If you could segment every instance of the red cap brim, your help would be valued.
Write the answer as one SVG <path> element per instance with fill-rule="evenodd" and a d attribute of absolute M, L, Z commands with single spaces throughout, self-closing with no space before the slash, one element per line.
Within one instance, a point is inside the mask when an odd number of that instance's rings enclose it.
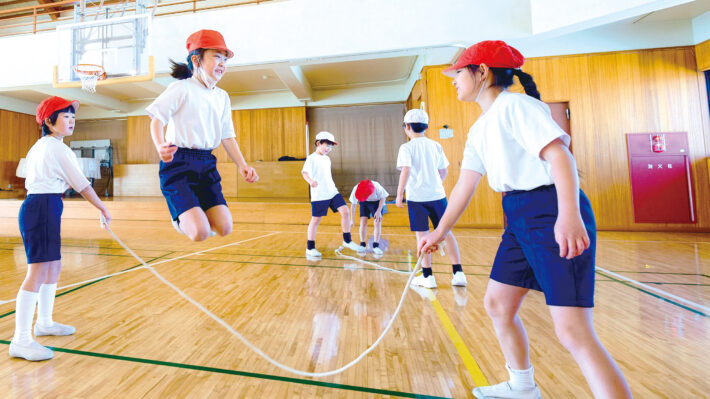
<path fill-rule="evenodd" d="M 66 100 L 65 102 L 57 104 L 56 105 L 52 111 L 52 113 L 58 110 L 60 110 L 69 107 L 70 105 L 73 106 L 75 114 L 77 112 L 80 106 L 80 102 L 77 100 Z"/>
<path fill-rule="evenodd" d="M 456 76 L 456 71 L 463 68 L 467 66 L 467 64 L 463 63 L 460 59 L 459 61 L 450 67 L 443 70 L 442 73 L 446 76 L 453 78 Z"/>
<path fill-rule="evenodd" d="M 75 113 L 78 112 L 80 106 L 80 102 L 78 100 L 74 100 L 72 101 L 71 102 L 72 107 L 73 106 Z"/>
<path fill-rule="evenodd" d="M 234 53 L 230 50 L 226 48 L 219 48 L 215 50 L 227 51 L 227 58 L 230 59 L 234 57 Z"/>

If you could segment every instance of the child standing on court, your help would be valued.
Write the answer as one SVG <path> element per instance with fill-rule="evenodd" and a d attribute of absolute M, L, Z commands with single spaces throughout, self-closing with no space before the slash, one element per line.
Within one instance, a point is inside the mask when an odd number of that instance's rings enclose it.
<path fill-rule="evenodd" d="M 107 224 L 111 219 L 110 214 L 81 171 L 76 156 L 68 146 L 63 143 L 63 138 L 73 134 L 75 122 L 75 113 L 79 108 L 79 102 L 54 96 L 46 99 L 37 106 L 36 121 L 41 127 L 43 135 L 32 147 L 26 156 L 27 174 L 25 184 L 28 194 L 21 206 L 19 214 L 19 225 L 27 258 L 28 271 L 17 296 L 15 318 L 15 332 L 9 347 L 9 355 L 32 361 L 48 360 L 53 357 L 53 351 L 32 340 L 32 323 L 36 306 L 39 314 L 34 327 L 34 336 L 54 335 L 59 337 L 75 333 L 75 327 L 54 322 L 52 316 L 58 278 L 61 270 L 61 215 L 63 210 L 62 193 L 70 187 L 79 193 L 100 211 Z"/>
<path fill-rule="evenodd" d="M 259 180 L 255 170 L 248 166 L 235 139 L 230 98 L 226 91 L 215 86 L 226 71 L 226 61 L 235 54 L 228 49 L 221 34 L 212 30 L 201 30 L 189 35 L 186 44 L 188 53 L 187 64 L 172 63 L 172 76 L 179 80 L 171 84 L 146 110 L 152 120 L 150 125 L 152 138 L 161 159 L 159 173 L 162 192 L 167 201 L 173 224 L 177 230 L 195 241 L 202 241 L 213 233 L 224 236 L 232 232 L 232 217 L 222 193 L 221 178 L 216 167 L 216 158 L 211 152 L 221 144 L 234 162 L 245 181 L 252 183 Z M 167 123 L 167 130 L 164 139 L 163 128 Z"/>
<path fill-rule="evenodd" d="M 351 205 L 351 226 L 354 226 L 355 213 L 355 209 L 358 204 L 360 205 L 360 226 L 359 230 L 360 242 L 360 246 L 357 254 L 364 255 L 367 248 L 367 223 L 369 218 L 374 218 L 374 239 L 372 248 L 375 256 L 380 256 L 384 253 L 379 247 L 379 242 L 381 234 L 382 218 L 387 211 L 385 203 L 386 199 L 389 194 L 378 182 L 369 180 L 363 180 L 354 187 L 349 198 Z"/>
<path fill-rule="evenodd" d="M 406 197 L 411 231 L 415 232 L 418 244 L 423 235 L 429 231 L 429 219 L 436 229 L 447 206 L 446 194 L 442 182 L 446 176 L 449 163 L 439 143 L 426 137 L 425 134 L 428 127 L 428 116 L 425 111 L 418 109 L 412 109 L 405 114 L 403 126 L 407 135 L 412 140 L 400 146 L 397 161 L 397 168 L 401 171 L 397 193 L 396 205 L 401 208 L 403 204 L 403 197 L 406 187 Z M 460 263 L 460 257 L 457 242 L 453 234 L 449 231 L 445 237 L 449 257 L 452 263 L 452 286 L 466 286 L 467 282 Z M 432 273 L 431 264 L 431 255 L 427 254 L 422 261 L 422 275 L 415 277 L 411 283 L 428 288 L 436 288 L 437 284 Z"/>
<path fill-rule="evenodd" d="M 506 193 L 502 202 L 507 224 L 493 266 L 484 300 L 485 307 L 492 320 L 505 360 L 510 380 L 496 385 L 476 388 L 472 391 L 477 398 L 541 398 L 540 390 L 535 383 L 529 353 L 527 334 L 518 313 L 523 300 L 530 289 L 543 292 L 552 317 L 557 337 L 579 366 L 596 398 L 631 398 L 630 390 L 619 368 L 596 336 L 592 320 L 594 288 L 596 225 L 590 202 L 580 189 L 575 159 L 569 151 L 570 138 L 553 120 L 548 106 L 540 100 L 540 95 L 531 76 L 519 70 L 524 61 L 522 54 L 502 41 L 483 41 L 468 48 L 454 65 L 443 72 L 453 78 L 459 100 L 478 103 L 484 112 L 470 129 L 463 156 L 460 178 L 451 194 L 451 202 L 437 229 L 420 241 L 420 252 L 429 252 L 447 234 L 464 211 L 482 175 L 487 174 L 491 189 Z M 513 76 L 517 76 L 526 94 L 512 93 L 505 90 L 513 83 Z"/>
<path fill-rule="evenodd" d="M 316 231 L 322 217 L 327 215 L 328 208 L 341 214 L 341 225 L 343 233 L 343 241 L 342 246 L 357 251 L 359 246 L 352 241 L 350 231 L 350 215 L 346 204 L 342 196 L 338 191 L 332 178 L 331 169 L 331 161 L 328 155 L 337 143 L 332 133 L 323 131 L 317 134 L 315 140 L 316 150 L 306 158 L 302 171 L 303 176 L 310 186 L 310 190 L 312 210 L 312 217 L 307 230 L 307 244 L 306 257 L 310 259 L 319 259 L 322 255 L 315 247 L 315 239 Z"/>

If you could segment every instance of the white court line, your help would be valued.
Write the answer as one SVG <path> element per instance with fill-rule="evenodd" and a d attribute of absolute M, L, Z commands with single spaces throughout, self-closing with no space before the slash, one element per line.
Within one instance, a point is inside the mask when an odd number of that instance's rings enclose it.
<path fill-rule="evenodd" d="M 195 255 L 226 247 L 240 244 L 246 242 L 278 234 L 278 231 L 263 235 L 215 247 L 185 255 L 174 258 L 166 259 L 155 263 L 147 264 L 153 266 Z M 71 284 L 57 288 L 57 291 L 89 283 L 107 278 L 124 274 L 146 268 L 145 266 L 138 267 L 110 274 Z M 0 300 L 0 305 L 17 301 L 15 298 L 10 300 Z M 131 254 L 138 259 L 141 259 L 134 255 L 131 250 Z"/>
<path fill-rule="evenodd" d="M 632 279 L 619 274 L 608 270 L 598 266 L 595 268 L 601 272 L 601 273 L 621 279 L 648 290 L 668 298 L 673 299 L 679 302 L 683 303 L 692 307 L 703 311 L 710 316 L 710 308 L 697 303 L 675 295 Z"/>

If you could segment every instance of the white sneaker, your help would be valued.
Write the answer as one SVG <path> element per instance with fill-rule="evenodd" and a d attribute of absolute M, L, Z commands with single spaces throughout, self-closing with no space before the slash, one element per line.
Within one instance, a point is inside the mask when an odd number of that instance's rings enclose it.
<path fill-rule="evenodd" d="M 9 355 L 12 357 L 23 358 L 30 361 L 38 361 L 47 360 L 53 358 L 53 352 L 50 348 L 45 347 L 33 340 L 27 345 L 19 345 L 13 342 L 10 343 L 9 350 Z"/>
<path fill-rule="evenodd" d="M 357 252 L 359 256 L 364 256 L 366 255 L 367 247 L 365 246 L 358 246 Z"/>
<path fill-rule="evenodd" d="M 542 397 L 539 389 L 536 385 L 533 389 L 513 391 L 508 381 L 491 386 L 485 386 L 474 388 L 473 391 L 474 396 L 479 399 L 496 399 L 500 398 L 507 399 L 541 399 Z"/>
<path fill-rule="evenodd" d="M 346 243 L 344 240 L 341 245 L 343 247 L 348 248 L 354 251 L 358 251 L 358 250 L 360 247 L 361 246 L 353 241 L 348 242 L 350 243 Z"/>
<path fill-rule="evenodd" d="M 62 323 L 53 322 L 52 326 L 44 326 L 39 323 L 35 323 L 34 328 L 34 336 L 45 336 L 49 335 L 54 336 L 63 336 L 72 335 L 76 331 L 75 327 L 68 325 L 60 324 Z"/>
<path fill-rule="evenodd" d="M 373 254 L 376 256 L 382 256 L 383 254 L 383 250 L 378 247 L 374 248 L 373 249 Z"/>
<path fill-rule="evenodd" d="M 412 285 L 423 286 L 421 287 L 432 289 L 437 287 L 437 285 L 433 275 L 429 275 L 431 276 L 425 278 L 423 275 L 420 275 L 415 277 L 412 281 Z"/>
<path fill-rule="evenodd" d="M 180 229 L 178 220 L 171 220 L 171 222 L 176 231 L 181 234 L 185 235 L 185 233 Z"/>
<path fill-rule="evenodd" d="M 316 249 L 315 248 L 313 249 L 307 249 L 306 252 L 306 257 L 307 259 L 312 258 L 321 258 L 322 254 Z"/>
<path fill-rule="evenodd" d="M 451 285 L 453 286 L 457 286 L 464 287 L 467 285 L 467 281 L 464 273 L 462 272 L 456 272 L 453 276 L 451 281 Z"/>

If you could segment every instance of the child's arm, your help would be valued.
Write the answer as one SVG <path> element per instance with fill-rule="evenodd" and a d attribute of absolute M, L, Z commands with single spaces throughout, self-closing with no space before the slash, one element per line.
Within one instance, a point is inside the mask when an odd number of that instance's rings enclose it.
<path fill-rule="evenodd" d="M 105 205 L 100 199 L 94 190 L 91 186 L 87 186 L 86 188 L 79 192 L 79 194 L 99 210 L 103 216 L 105 220 L 106 225 L 110 224 L 111 219 L 111 215 Z"/>
<path fill-rule="evenodd" d="M 462 214 L 470 201 L 478 183 L 482 176 L 480 173 L 467 169 L 461 169 L 460 175 L 456 185 L 452 191 L 450 197 L 446 210 L 437 228 L 433 231 L 422 238 L 418 245 L 418 257 L 421 253 L 430 252 L 436 250 L 436 244 L 442 241 L 455 224 Z"/>
<path fill-rule="evenodd" d="M 222 144 L 226 151 L 229 156 L 238 167 L 240 173 L 243 177 L 246 182 L 253 183 L 258 181 L 259 177 L 253 167 L 249 167 L 246 162 L 243 156 L 235 139 L 233 138 L 222 139 Z"/>
<path fill-rule="evenodd" d="M 439 169 L 438 171 L 442 181 L 444 180 L 448 173 L 448 170 L 446 169 Z"/>
<path fill-rule="evenodd" d="M 302 175 L 311 187 L 317 187 L 318 183 L 318 182 L 310 178 L 307 172 L 303 171 L 302 170 Z"/>
<path fill-rule="evenodd" d="M 541 150 L 540 157 L 550 163 L 553 180 L 555 184 L 558 200 L 558 216 L 554 228 L 555 239 L 560 247 L 560 256 L 569 259 L 582 254 L 591 244 L 581 216 L 579 204 L 579 184 L 575 161 L 567 146 L 560 139 L 556 139 Z"/>
<path fill-rule="evenodd" d="M 409 175 L 410 171 L 410 167 L 405 166 L 401 168 L 401 170 L 398 188 L 397 189 L 396 206 L 402 208 L 403 206 L 403 197 L 405 188 Z"/>
<path fill-rule="evenodd" d="M 177 151 L 177 147 L 172 144 L 168 142 L 164 142 L 163 130 L 164 124 L 157 118 L 153 118 L 150 125 L 151 135 L 153 141 L 160 158 L 164 162 L 171 162 L 173 158 L 174 153 Z"/>
<path fill-rule="evenodd" d="M 386 197 L 380 199 L 378 208 L 377 209 L 374 216 L 376 222 L 377 221 L 378 222 L 382 220 L 382 210 L 386 201 Z"/>

